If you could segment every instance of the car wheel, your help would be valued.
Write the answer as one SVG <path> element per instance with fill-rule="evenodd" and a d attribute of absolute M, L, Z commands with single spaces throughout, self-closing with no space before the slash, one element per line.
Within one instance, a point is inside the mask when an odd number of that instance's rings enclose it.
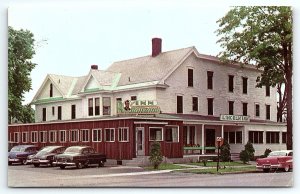
<path fill-rule="evenodd" d="M 27 160 L 22 160 L 22 164 L 25 165 L 27 165 Z"/>
<path fill-rule="evenodd" d="M 104 162 L 102 161 L 99 162 L 99 167 L 104 167 Z"/>
<path fill-rule="evenodd" d="M 39 164 L 34 164 L 34 167 L 39 167 L 41 165 Z"/>
<path fill-rule="evenodd" d="M 8 165 L 11 166 L 12 164 L 12 162 L 8 162 Z"/>
<path fill-rule="evenodd" d="M 270 171 L 270 169 L 263 169 L 263 173 L 264 172 L 266 173 Z"/>
<path fill-rule="evenodd" d="M 53 165 L 53 161 L 49 161 L 51 162 L 49 163 L 51 167 L 55 166 Z"/>
<path fill-rule="evenodd" d="M 62 169 L 65 169 L 65 166 L 64 165 L 60 165 L 61 170 Z"/>
<path fill-rule="evenodd" d="M 81 162 L 77 162 L 79 163 L 76 163 L 76 167 L 79 169 L 81 169 L 83 166 Z"/>
<path fill-rule="evenodd" d="M 284 167 L 284 171 L 287 172 L 291 171 L 290 170 L 290 169 L 289 165 L 288 165 Z"/>

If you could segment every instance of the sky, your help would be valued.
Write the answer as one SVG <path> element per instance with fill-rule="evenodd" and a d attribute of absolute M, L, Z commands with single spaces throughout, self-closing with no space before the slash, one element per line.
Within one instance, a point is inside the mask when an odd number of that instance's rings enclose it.
<path fill-rule="evenodd" d="M 49 6 L 41 5 L 31 5 L 17 4 L 10 7 L 8 11 L 8 25 L 16 29 L 29 29 L 33 34 L 38 46 L 35 47 L 36 53 L 32 61 L 38 65 L 34 69 L 31 74 L 32 82 L 32 90 L 26 94 L 24 104 L 29 103 L 41 85 L 47 74 L 55 74 L 73 76 L 82 76 L 88 74 L 91 65 L 96 64 L 103 70 L 116 61 L 124 60 L 148 55 L 151 54 L 151 40 L 154 36 L 162 38 L 162 52 L 166 51 L 194 46 L 203 54 L 216 55 L 221 51 L 219 45 L 215 44 L 218 38 L 215 32 L 218 28 L 216 21 L 225 15 L 229 10 L 230 6 L 204 6 L 201 4 L 184 4 L 180 3 L 176 4 L 167 3 L 158 5 L 153 3 L 148 5 L 140 4 L 132 4 L 122 5 L 106 3 L 107 4 L 86 4 L 67 5 L 53 5 Z"/>

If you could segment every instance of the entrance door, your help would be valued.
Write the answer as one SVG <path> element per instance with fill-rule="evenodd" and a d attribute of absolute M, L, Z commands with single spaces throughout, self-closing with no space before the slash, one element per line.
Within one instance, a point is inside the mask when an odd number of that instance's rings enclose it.
<path fill-rule="evenodd" d="M 206 132 L 205 139 L 206 137 L 206 142 L 205 147 L 215 147 L 215 129 L 206 129 L 205 132 Z M 206 153 L 214 153 L 215 151 L 216 150 L 212 150 L 208 149 L 207 151 L 206 149 Z"/>
<path fill-rule="evenodd" d="M 144 133 L 144 127 L 136 127 L 136 155 L 139 156 L 144 156 L 145 154 L 145 148 Z"/>

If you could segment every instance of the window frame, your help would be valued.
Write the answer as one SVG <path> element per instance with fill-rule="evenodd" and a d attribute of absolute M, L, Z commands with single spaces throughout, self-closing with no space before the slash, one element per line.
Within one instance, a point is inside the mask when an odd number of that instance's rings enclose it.
<path fill-rule="evenodd" d="M 76 119 L 76 104 L 72 104 L 71 107 L 71 119 Z"/>
<path fill-rule="evenodd" d="M 102 142 L 102 138 L 103 140 L 102 135 L 102 128 L 98 128 L 96 129 L 92 129 L 92 142 L 96 142 Z M 94 133 L 95 135 L 94 131 L 97 131 L 97 137 L 96 135 L 97 139 L 96 141 L 94 139 L 94 137 L 95 136 Z M 98 136 L 99 138 L 98 134 L 100 130 L 100 141 L 99 140 L 99 139 Z"/>
<path fill-rule="evenodd" d="M 111 115 L 111 111 L 112 105 L 111 107 L 112 103 L 112 98 L 110 97 L 104 97 L 106 96 L 102 97 L 102 103 L 103 101 L 102 106 L 102 115 L 109 116 Z M 110 105 L 108 106 L 104 106 L 104 100 L 105 98 L 109 98 Z M 107 114 L 105 111 L 106 107 L 107 109 Z"/>
<path fill-rule="evenodd" d="M 242 102 L 242 115 L 244 116 L 248 116 L 248 103 L 246 102 Z M 245 105 L 246 105 L 246 106 L 245 107 Z M 246 109 L 245 110 L 245 108 L 246 108 Z"/>
<path fill-rule="evenodd" d="M 28 143 L 29 141 L 29 132 L 27 131 L 24 132 L 23 131 L 21 136 L 23 137 L 21 137 L 22 143 Z M 26 134 L 25 137 L 25 142 L 24 139 L 24 134 Z"/>
<path fill-rule="evenodd" d="M 207 115 L 214 115 L 214 98 L 207 98 Z"/>
<path fill-rule="evenodd" d="M 264 131 L 249 130 L 248 133 L 248 140 L 253 144 L 264 144 Z M 255 140 L 255 133 L 257 133 L 257 142 L 253 141 L 252 142 L 252 137 L 250 140 L 250 133 L 253 133 L 253 140 Z M 260 135 L 261 133 L 261 137 Z"/>
<path fill-rule="evenodd" d="M 121 142 L 129 142 L 129 127 L 119 127 L 118 130 L 118 141 Z M 128 130 L 127 131 L 126 134 L 127 132 L 126 136 L 127 138 L 128 139 L 124 140 L 123 136 L 124 138 L 124 129 Z"/>
<path fill-rule="evenodd" d="M 260 104 L 259 103 L 255 103 L 255 107 L 254 105 L 255 109 L 255 117 L 259 118 L 260 116 Z M 257 110 L 257 108 L 258 108 L 258 109 Z M 257 115 L 257 113 L 258 113 L 258 114 Z"/>
<path fill-rule="evenodd" d="M 59 141 L 60 143 L 64 143 L 67 142 L 67 130 L 59 130 Z M 64 133 L 64 137 L 63 140 L 64 138 L 63 142 L 62 140 L 61 136 L 62 138 L 61 134 Z"/>
<path fill-rule="evenodd" d="M 77 129 L 71 129 L 69 132 L 69 142 L 73 143 L 78 142 L 79 142 L 79 130 Z M 72 132 L 78 132 L 75 134 L 77 134 L 76 138 L 77 136 L 76 140 L 72 140 L 72 134 L 73 136 Z"/>
<path fill-rule="evenodd" d="M 48 141 L 47 137 L 47 133 L 48 135 L 47 131 L 39 131 L 39 139 L 40 141 L 38 142 L 43 143 L 47 143 L 47 139 Z M 43 135 L 43 139 L 41 138 Z"/>
<path fill-rule="evenodd" d="M 234 75 L 228 75 L 228 92 L 233 93 L 234 91 Z"/>
<path fill-rule="evenodd" d="M 164 139 L 164 133 L 163 135 L 164 132 L 163 127 L 149 127 L 149 141 L 163 141 Z M 155 140 L 151 139 L 151 129 L 161 129 L 161 140 L 157 140 L 155 137 Z M 156 138 L 156 133 L 155 136 Z"/>
<path fill-rule="evenodd" d="M 278 131 L 266 131 L 266 144 L 280 144 L 280 132 Z"/>
<path fill-rule="evenodd" d="M 31 141 L 31 143 L 38 143 L 39 139 L 39 135 L 38 131 L 31 131 L 31 137 L 30 135 Z M 33 138 L 33 133 L 34 134 L 35 134 L 33 139 L 32 136 Z"/>
<path fill-rule="evenodd" d="M 183 114 L 183 96 L 181 95 L 176 95 L 176 113 L 181 114 Z M 181 98 L 181 100 L 178 99 Z M 182 104 L 181 105 L 181 106 L 178 105 Z"/>
<path fill-rule="evenodd" d="M 90 129 L 80 129 L 80 139 L 79 137 L 80 142 L 90 142 Z M 87 140 L 84 140 L 85 138 L 84 134 L 87 130 Z"/>
<path fill-rule="evenodd" d="M 234 101 L 228 101 L 228 114 L 230 115 L 234 115 Z"/>
<path fill-rule="evenodd" d="M 248 94 L 248 77 L 246 77 L 242 76 L 242 94 Z"/>
<path fill-rule="evenodd" d="M 19 132 L 14 132 L 13 135 L 14 139 L 14 143 L 20 143 L 21 139 L 20 140 L 21 133 Z M 15 135 L 17 135 L 17 138 L 16 137 Z M 17 139 L 17 141 L 15 140 Z"/>
<path fill-rule="evenodd" d="M 271 89 L 269 85 L 266 85 L 265 88 L 266 93 L 266 97 L 270 97 Z"/>
<path fill-rule="evenodd" d="M 281 132 L 281 142 L 282 144 L 286 144 L 287 142 L 287 132 Z M 285 139 L 284 137 L 285 135 Z"/>
<path fill-rule="evenodd" d="M 179 126 L 177 125 L 166 125 L 165 128 L 165 142 L 170 143 L 179 143 Z M 175 141 L 173 141 L 173 136 L 172 137 L 172 141 L 168 141 L 167 138 L 167 132 L 168 128 L 167 130 L 168 126 L 171 130 L 171 134 L 173 135 L 172 132 L 173 132 L 173 128 L 176 128 L 177 130 L 177 140 Z"/>
<path fill-rule="evenodd" d="M 104 141 L 107 142 L 115 142 L 115 128 L 104 128 Z M 106 136 L 107 130 L 111 131 L 109 132 L 110 133 L 109 138 L 110 136 L 110 140 L 107 140 L 107 134 Z M 111 137 L 111 132 L 112 130 L 113 132 L 113 140 L 111 140 L 112 135 Z"/>
<path fill-rule="evenodd" d="M 266 104 L 265 108 L 266 106 L 266 120 L 271 120 L 271 105 L 267 104 Z"/>
<path fill-rule="evenodd" d="M 207 71 L 207 89 L 209 90 L 213 90 L 213 76 L 214 72 L 212 71 Z"/>
<path fill-rule="evenodd" d="M 45 108 L 42 108 L 42 121 L 47 121 L 47 108 L 43 107 Z"/>
<path fill-rule="evenodd" d="M 194 75 L 193 77 L 194 71 L 194 69 L 190 68 L 188 68 L 188 87 L 193 87 L 194 83 L 194 77 L 193 79 Z"/>
<path fill-rule="evenodd" d="M 55 130 L 49 130 L 49 143 L 56 143 L 57 141 L 57 131 Z M 51 133 L 54 133 L 54 137 L 53 135 L 54 138 L 54 141 L 51 140 Z"/>
<path fill-rule="evenodd" d="M 193 96 L 192 99 L 192 111 L 198 112 L 199 110 L 199 104 L 198 101 L 199 103 L 199 98 L 197 96 Z"/>
<path fill-rule="evenodd" d="M 57 120 L 62 120 L 62 106 L 58 106 L 57 109 L 58 107 L 57 116 Z"/>

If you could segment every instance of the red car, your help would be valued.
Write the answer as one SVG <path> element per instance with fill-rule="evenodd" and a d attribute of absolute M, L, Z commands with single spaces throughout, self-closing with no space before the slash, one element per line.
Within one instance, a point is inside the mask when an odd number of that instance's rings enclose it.
<path fill-rule="evenodd" d="M 269 172 L 271 170 L 276 170 L 281 169 L 285 171 L 286 172 L 290 171 L 293 167 L 293 151 L 291 150 L 282 150 L 280 151 L 274 151 L 270 153 L 268 157 L 264 158 L 260 158 L 256 160 L 256 168 L 265 172 Z"/>

